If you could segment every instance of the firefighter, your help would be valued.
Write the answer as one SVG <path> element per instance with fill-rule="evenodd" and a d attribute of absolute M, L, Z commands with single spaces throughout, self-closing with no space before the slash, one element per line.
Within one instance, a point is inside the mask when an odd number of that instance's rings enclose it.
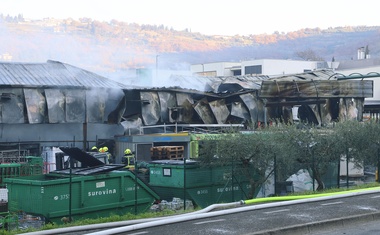
<path fill-rule="evenodd" d="M 124 152 L 124 156 L 122 160 L 122 163 L 126 165 L 125 168 L 129 168 L 134 167 L 135 162 L 134 159 L 134 155 L 130 149 L 128 147 Z"/>
<path fill-rule="evenodd" d="M 106 153 L 108 161 L 109 165 L 110 164 L 114 163 L 114 160 L 112 154 L 108 152 L 108 147 L 105 146 L 101 148 L 100 147 L 99 152 L 104 153 Z"/>
<path fill-rule="evenodd" d="M 99 151 L 97 147 L 95 146 L 93 146 L 90 151 L 91 152 L 98 152 Z"/>
<path fill-rule="evenodd" d="M 125 148 L 124 155 L 124 156 L 131 155 L 132 155 L 132 151 L 128 148 L 126 150 Z"/>

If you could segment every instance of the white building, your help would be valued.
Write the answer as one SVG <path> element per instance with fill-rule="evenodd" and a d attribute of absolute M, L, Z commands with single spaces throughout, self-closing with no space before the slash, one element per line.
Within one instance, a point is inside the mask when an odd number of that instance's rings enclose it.
<path fill-rule="evenodd" d="M 260 75 L 275 76 L 279 75 L 300 73 L 312 71 L 319 69 L 324 69 L 328 68 L 328 64 L 323 61 L 308 61 L 290 60 L 268 59 L 260 59 L 258 60 L 253 60 L 237 62 L 219 62 L 213 63 L 197 64 L 191 65 L 191 72 L 198 75 L 205 76 L 227 76 L 250 75 Z"/>
<path fill-rule="evenodd" d="M 280 75 L 300 73 L 313 71 L 318 69 L 327 68 L 327 64 L 322 61 L 307 61 L 289 60 L 267 59 L 259 59 L 261 60 L 242 61 L 241 63 L 242 75 L 262 75 L 275 76 Z"/>
<path fill-rule="evenodd" d="M 241 75 L 241 63 L 237 62 L 213 62 L 215 63 L 211 63 L 197 64 L 191 65 L 190 69 L 192 73 L 197 75 L 204 76 L 212 76 L 216 77 L 221 76 L 234 76 Z"/>

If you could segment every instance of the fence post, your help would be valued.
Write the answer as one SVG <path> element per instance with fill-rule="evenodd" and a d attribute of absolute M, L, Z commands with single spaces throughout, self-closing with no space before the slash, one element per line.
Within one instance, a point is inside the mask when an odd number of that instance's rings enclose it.
<path fill-rule="evenodd" d="M 70 155 L 69 160 L 70 169 L 69 172 L 70 176 L 69 181 L 70 179 L 69 186 L 69 222 L 73 221 L 72 220 L 72 175 L 73 161 L 71 156 Z"/>
<path fill-rule="evenodd" d="M 184 195 L 184 210 L 186 210 L 186 158 L 183 154 L 184 166 L 184 171 L 183 169 L 184 173 L 184 193 L 183 191 Z"/>
<path fill-rule="evenodd" d="M 136 151 L 134 155 L 134 171 L 133 169 L 134 173 L 135 187 L 135 204 L 134 208 L 135 212 L 135 215 L 137 215 L 137 203 L 138 205 L 137 200 L 138 200 L 137 197 L 138 196 L 137 193 L 138 185 L 137 176 L 138 172 L 137 167 L 137 148 L 135 144 L 134 148 Z M 128 161 L 129 163 L 129 160 Z"/>
<path fill-rule="evenodd" d="M 346 148 L 346 182 L 347 186 L 345 187 L 349 188 L 349 150 L 350 149 Z"/>
<path fill-rule="evenodd" d="M 378 146 L 377 153 L 377 169 L 376 173 L 377 181 L 378 182 L 380 183 L 379 171 L 380 169 L 380 146 Z"/>

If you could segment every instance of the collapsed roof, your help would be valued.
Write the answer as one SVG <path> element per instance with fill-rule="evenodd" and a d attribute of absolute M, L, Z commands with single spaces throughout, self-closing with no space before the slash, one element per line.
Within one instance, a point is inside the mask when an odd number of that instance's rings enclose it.
<path fill-rule="evenodd" d="M 297 117 L 304 121 L 320 125 L 329 123 L 334 120 L 341 120 L 354 119 L 361 120 L 364 106 L 364 98 L 373 97 L 373 81 L 361 80 L 338 80 L 333 71 L 329 70 L 320 70 L 303 73 L 269 78 L 265 76 L 243 76 L 221 77 L 195 77 L 171 76 L 172 87 L 142 89 L 138 90 L 140 101 L 143 101 L 141 107 L 141 120 L 137 122 L 142 126 L 148 126 L 161 124 L 182 123 L 217 124 L 250 123 L 257 126 L 266 123 L 278 121 L 293 122 L 293 107 L 299 108 Z M 191 89 L 184 89 L 180 86 L 187 87 L 194 80 L 196 85 Z M 133 119 L 133 124 L 129 125 L 128 121 L 124 122 L 125 126 L 129 128 L 137 123 Z M 127 98 L 127 111 L 129 106 Z"/>
<path fill-rule="evenodd" d="M 373 96 L 373 81 L 357 80 L 347 80 L 339 81 L 331 70 L 320 70 L 297 74 L 276 77 L 260 76 L 202 77 L 198 76 L 171 76 L 168 81 L 169 87 L 146 88 L 121 84 L 85 70 L 70 65 L 55 61 L 48 61 L 44 63 L 0 63 L 0 97 L 2 112 L 0 116 L 0 123 L 24 123 L 28 124 L 51 123 L 57 124 L 64 123 L 120 123 L 127 129 L 153 125 L 181 123 L 188 124 L 231 124 L 248 122 L 255 125 L 280 120 L 288 122 L 293 121 L 292 108 L 296 106 L 301 110 L 300 118 L 305 121 L 321 124 L 327 123 L 333 120 L 361 119 L 364 105 L 364 98 Z"/>

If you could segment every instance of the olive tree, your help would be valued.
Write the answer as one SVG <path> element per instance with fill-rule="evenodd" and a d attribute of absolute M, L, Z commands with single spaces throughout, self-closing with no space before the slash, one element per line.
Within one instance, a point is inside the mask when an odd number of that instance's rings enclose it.
<path fill-rule="evenodd" d="M 380 159 L 380 124 L 374 121 L 364 122 L 358 122 L 352 121 L 350 122 L 346 122 L 339 125 L 337 127 L 344 145 L 345 145 L 345 156 L 349 161 L 354 163 L 356 167 L 363 167 L 366 165 L 378 166 Z"/>
<path fill-rule="evenodd" d="M 347 122 L 337 123 L 333 128 L 324 128 L 311 126 L 307 127 L 299 128 L 295 125 L 279 125 L 275 127 L 260 129 L 250 132 L 231 131 L 231 132 L 211 137 L 205 142 L 200 150 L 200 160 L 203 165 L 231 165 L 237 175 L 243 176 L 250 181 L 251 189 L 249 195 L 250 198 L 254 197 L 257 191 L 268 178 L 274 174 L 277 179 L 284 180 L 301 169 L 307 169 L 313 178 L 313 190 L 314 188 L 314 178 L 318 184 L 317 190 L 321 190 L 325 188 L 324 176 L 332 171 L 334 175 L 334 181 L 339 179 L 339 164 L 342 158 L 346 158 L 363 168 L 363 161 L 372 162 L 379 162 L 380 155 L 374 153 L 380 153 L 380 125 L 372 123 L 360 123 L 356 121 L 345 121 Z"/>
<path fill-rule="evenodd" d="M 370 122 L 365 123 L 364 128 L 365 126 L 364 133 L 364 137 L 368 144 L 368 151 L 366 152 L 366 156 L 362 160 L 367 164 L 376 165 L 378 169 L 379 168 L 380 160 L 380 125 L 379 123 L 374 121 L 370 121 Z"/>
<path fill-rule="evenodd" d="M 245 132 L 240 132 L 236 131 L 229 133 L 223 134 L 213 139 L 209 139 L 200 150 L 200 159 L 203 164 L 212 165 L 232 165 L 234 168 L 234 176 L 242 176 L 249 181 L 251 187 L 248 197 L 253 198 L 256 194 L 264 182 L 273 174 L 274 170 L 273 164 L 277 149 L 270 130 L 263 131 Z"/>
<path fill-rule="evenodd" d="M 313 177 L 313 189 L 315 189 L 314 182 L 314 178 L 318 184 L 317 190 L 321 190 L 325 188 L 322 176 L 325 174 L 330 167 L 336 165 L 337 168 L 342 150 L 340 143 L 337 141 L 338 137 L 337 133 L 335 131 L 328 129 L 322 129 L 314 127 L 310 127 L 299 129 L 295 126 L 289 126 L 284 132 L 284 138 L 285 146 L 287 146 L 287 152 L 293 154 L 292 159 L 294 159 L 293 166 L 294 168 L 305 169 L 309 170 L 310 175 Z"/>
<path fill-rule="evenodd" d="M 336 125 L 334 129 L 339 137 L 338 140 L 341 146 L 344 150 L 342 152 L 342 156 L 346 161 L 348 171 L 348 163 L 351 162 L 357 167 L 362 168 L 364 163 L 369 160 L 368 156 L 374 155 L 373 154 L 374 149 L 377 149 L 376 144 L 376 139 L 372 140 L 372 135 L 374 130 L 374 126 L 370 124 L 356 121 L 345 121 Z"/>
<path fill-rule="evenodd" d="M 380 126 L 379 122 L 371 121 L 367 123 L 366 128 L 366 138 L 369 143 L 371 147 L 372 148 L 369 148 L 368 154 L 365 159 L 362 160 L 367 164 L 374 166 L 376 166 L 378 172 L 379 172 L 380 166 Z M 380 177 L 377 177 L 378 182 L 380 182 Z"/>

